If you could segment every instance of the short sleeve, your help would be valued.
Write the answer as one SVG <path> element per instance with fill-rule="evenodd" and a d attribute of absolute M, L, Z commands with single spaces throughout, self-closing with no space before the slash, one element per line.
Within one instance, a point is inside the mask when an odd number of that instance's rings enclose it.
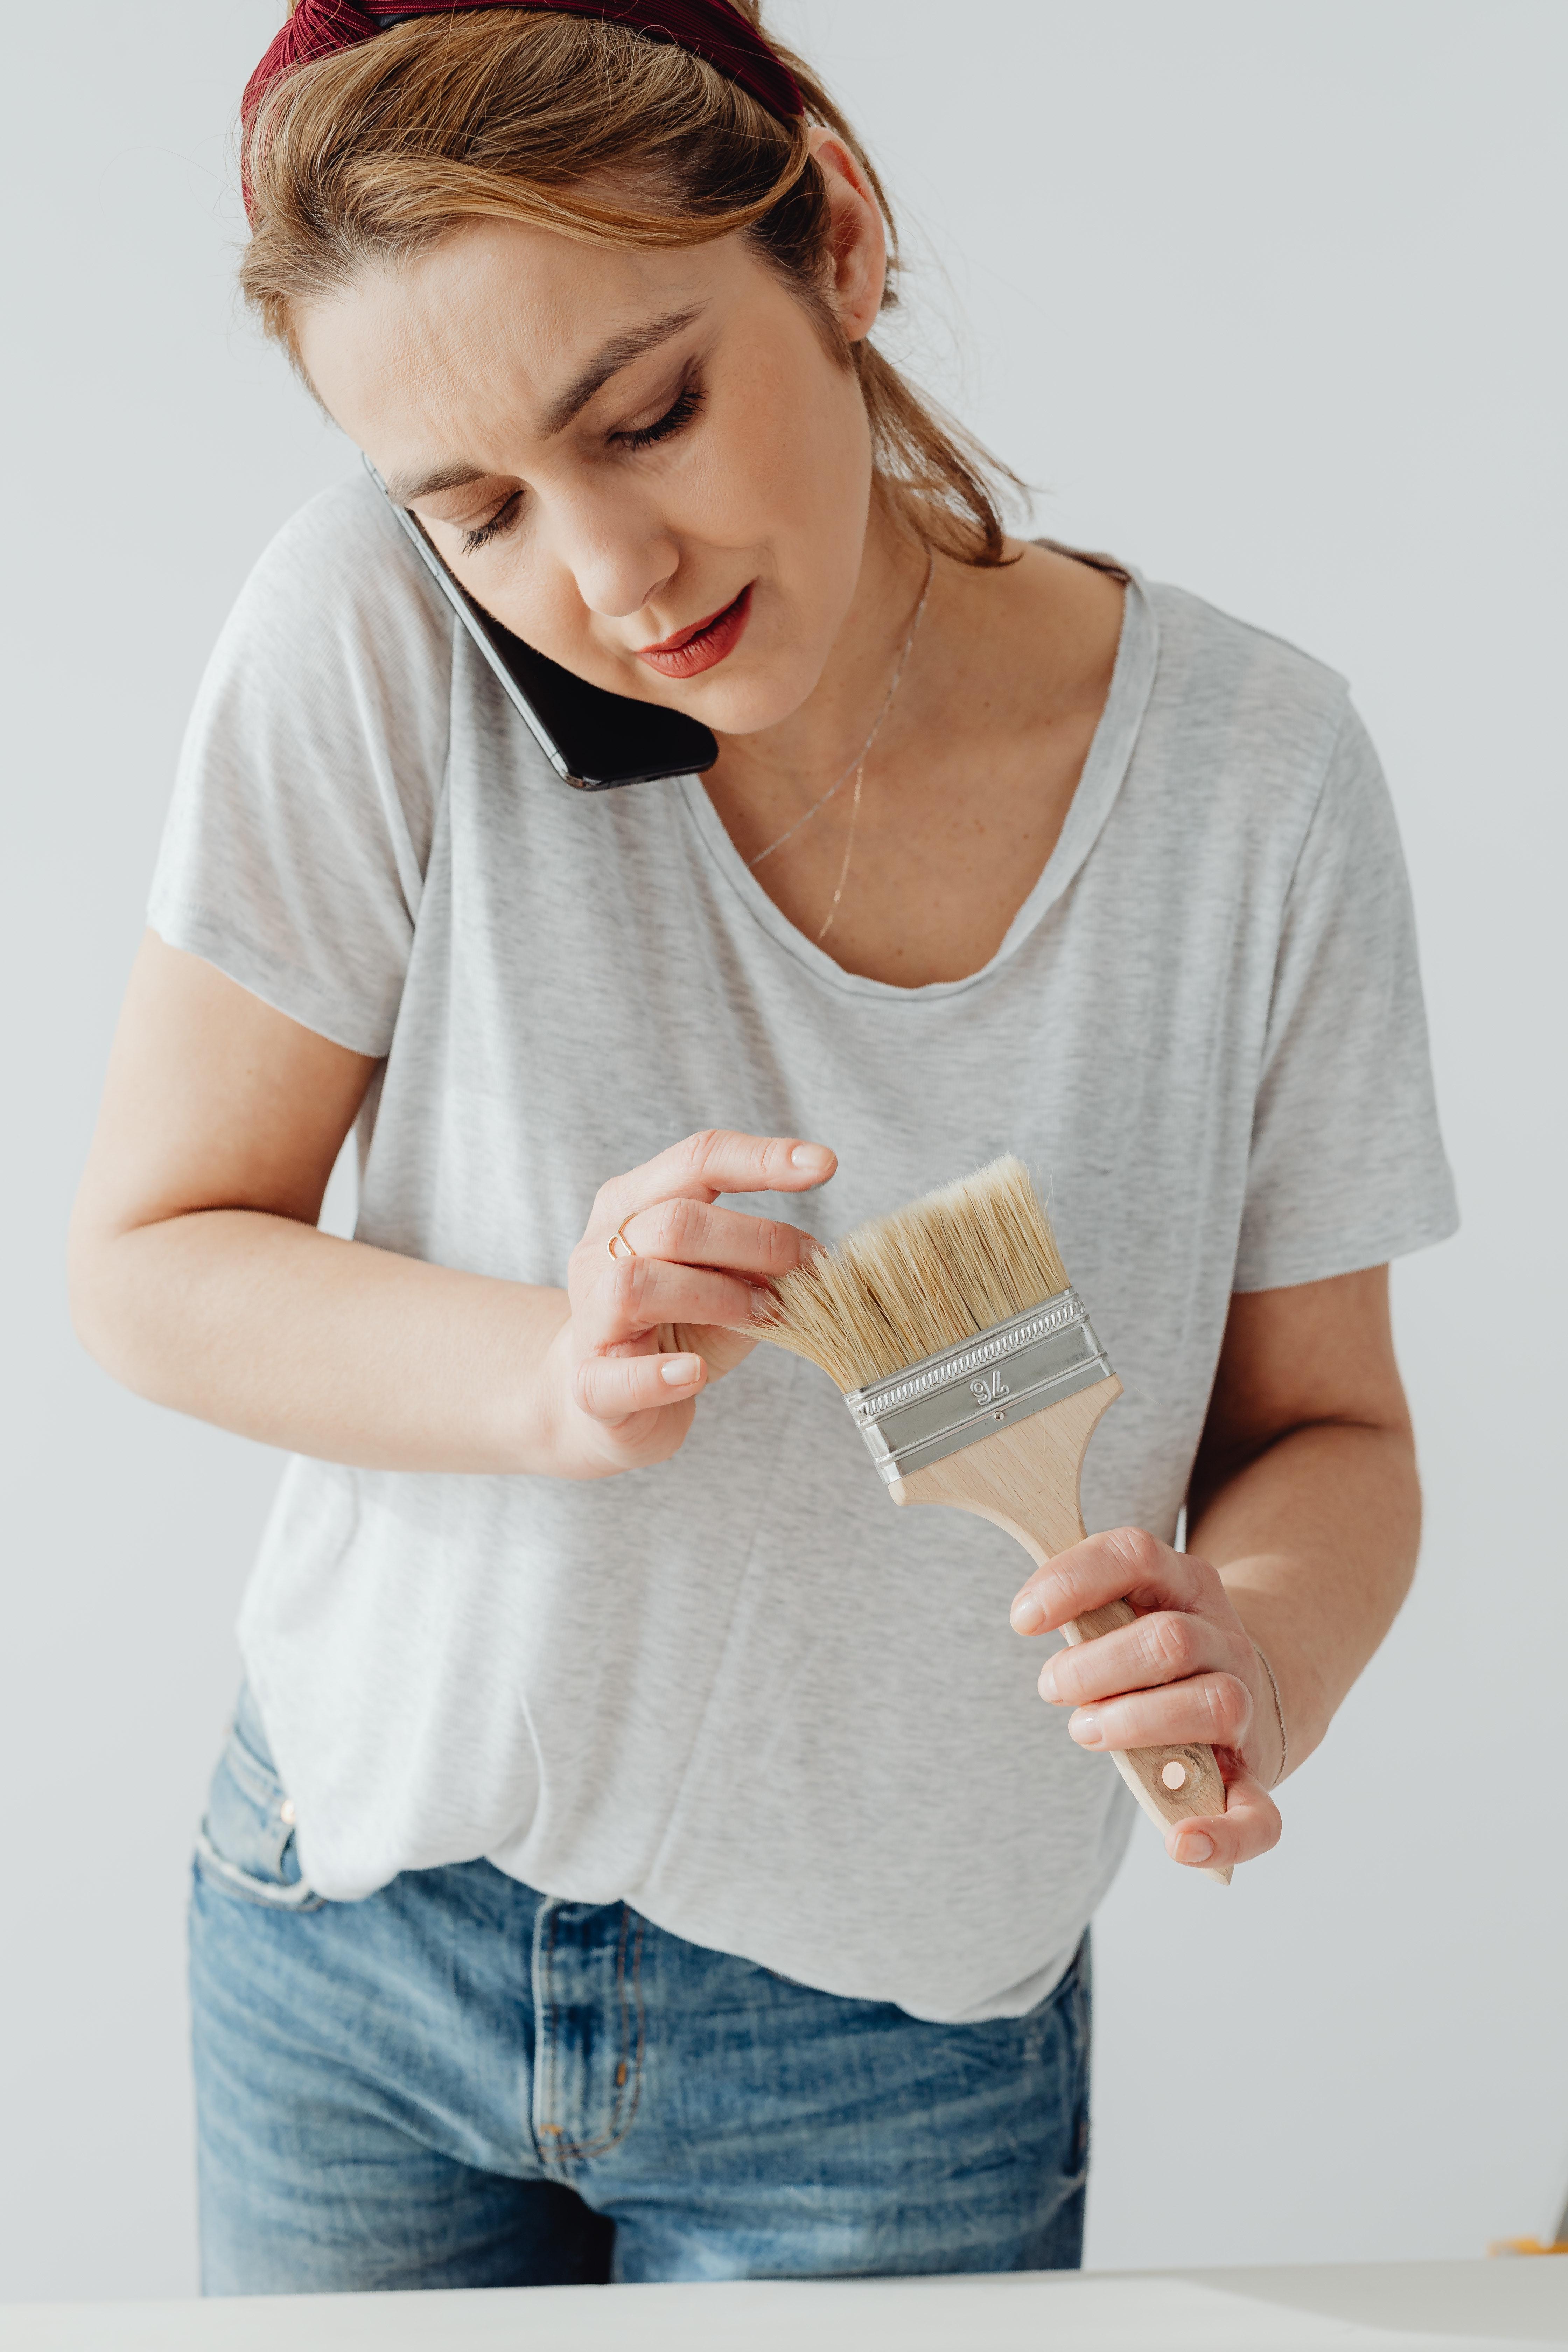
<path fill-rule="evenodd" d="M 1458 1227 L 1458 1206 L 1437 1122 L 1409 889 L 1392 804 L 1373 749 L 1357 716 L 1347 709 L 1298 858 L 1286 899 L 1258 1092 L 1235 1288 L 1249 1291 L 1302 1283 L 1370 1266 L 1446 1238 Z"/>
<path fill-rule="evenodd" d="M 288 1016 L 354 1051 L 381 1057 L 391 1043 L 446 773 L 450 725 L 451 617 L 378 492 L 368 481 L 337 487 L 308 505 L 273 541 L 243 590 L 209 662 L 186 736 L 147 912 L 152 928 L 170 945 L 201 957 Z"/>

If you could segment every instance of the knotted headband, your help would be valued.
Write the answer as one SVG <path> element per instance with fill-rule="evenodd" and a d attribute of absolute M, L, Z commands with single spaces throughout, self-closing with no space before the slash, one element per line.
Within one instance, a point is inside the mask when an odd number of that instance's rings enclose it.
<path fill-rule="evenodd" d="M 241 102 L 242 134 L 247 138 L 265 97 L 296 68 L 317 61 L 374 37 L 387 26 L 411 16 L 448 15 L 466 8 L 499 5 L 529 6 L 601 20 L 666 39 L 700 58 L 736 82 L 782 121 L 795 122 L 805 110 L 801 92 L 781 58 L 728 0 L 404 0 L 396 9 L 373 13 L 347 0 L 300 0 L 250 78 Z"/>

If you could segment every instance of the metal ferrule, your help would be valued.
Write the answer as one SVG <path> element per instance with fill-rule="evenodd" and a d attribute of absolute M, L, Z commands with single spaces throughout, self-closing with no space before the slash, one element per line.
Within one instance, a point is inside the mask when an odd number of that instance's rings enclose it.
<path fill-rule="evenodd" d="M 1077 1294 L 1071 1288 L 1031 1309 L 875 1384 L 847 1394 L 845 1401 L 885 1482 L 891 1486 L 910 1475 L 1110 1376 L 1111 1370 Z"/>

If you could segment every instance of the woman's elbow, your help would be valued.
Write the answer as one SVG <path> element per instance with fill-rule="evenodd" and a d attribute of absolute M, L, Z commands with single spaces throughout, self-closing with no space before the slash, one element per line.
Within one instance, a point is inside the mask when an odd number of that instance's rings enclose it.
<path fill-rule="evenodd" d="M 144 1388 L 148 1317 L 141 1266 L 132 1266 L 133 1232 L 110 1224 L 79 1198 L 70 1223 L 67 1251 L 67 1294 L 70 1320 L 79 1341 L 100 1367 L 121 1384 L 139 1391 Z"/>

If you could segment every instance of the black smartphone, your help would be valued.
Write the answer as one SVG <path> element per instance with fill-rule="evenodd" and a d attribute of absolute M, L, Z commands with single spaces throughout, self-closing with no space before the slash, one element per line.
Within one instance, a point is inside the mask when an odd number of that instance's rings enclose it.
<path fill-rule="evenodd" d="M 711 730 L 677 710 L 616 695 L 589 683 L 539 653 L 493 618 L 456 580 L 413 513 L 392 500 L 381 478 L 367 457 L 365 467 L 437 583 L 491 667 L 559 777 L 578 790 L 599 791 L 703 772 L 716 762 L 719 748 Z"/>

